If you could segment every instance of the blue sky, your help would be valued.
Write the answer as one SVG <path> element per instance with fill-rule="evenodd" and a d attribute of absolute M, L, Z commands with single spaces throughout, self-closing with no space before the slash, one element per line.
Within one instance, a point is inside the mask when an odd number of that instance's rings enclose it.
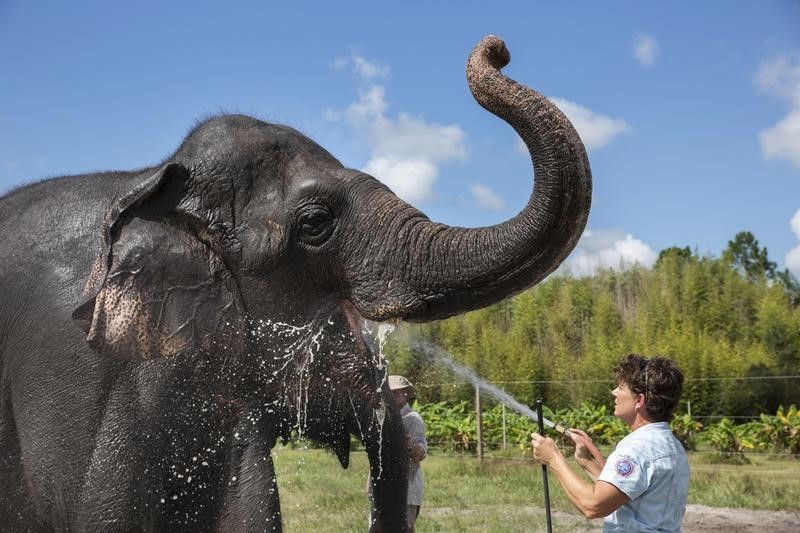
<path fill-rule="evenodd" d="M 532 184 L 530 163 L 512 129 L 474 103 L 464 80 L 464 64 L 474 44 L 490 32 L 504 38 L 513 57 L 505 73 L 550 97 L 572 118 L 588 148 L 594 179 L 594 199 L 587 232 L 568 262 L 574 273 L 590 272 L 595 265 L 637 261 L 650 265 L 663 247 L 686 246 L 717 256 L 738 231 L 752 231 L 774 261 L 800 275 L 800 1 L 617 2 L 341 2 L 37 2 L 0 0 L 0 192 L 43 177 L 110 169 L 131 169 L 156 164 L 170 154 L 196 120 L 221 112 L 240 112 L 296 127 L 327 148 L 347 166 L 368 170 L 437 221 L 464 226 L 491 225 L 514 215 L 526 202 Z"/>

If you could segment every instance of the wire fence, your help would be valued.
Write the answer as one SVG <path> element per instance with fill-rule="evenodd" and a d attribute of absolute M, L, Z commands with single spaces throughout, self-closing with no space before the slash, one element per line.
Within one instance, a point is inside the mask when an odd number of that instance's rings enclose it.
<path fill-rule="evenodd" d="M 499 380 L 490 382 L 496 385 L 523 385 L 546 384 L 570 384 L 593 383 L 603 383 L 614 384 L 614 379 L 577 379 L 575 380 Z M 791 380 L 795 379 L 800 380 L 800 375 L 782 375 L 780 376 L 738 376 L 687 378 L 684 382 L 727 381 L 754 381 L 777 380 Z M 415 385 L 415 387 L 424 388 L 467 385 L 474 386 L 474 382 L 467 380 L 459 380 L 455 381 L 434 383 L 426 383 Z"/>
<path fill-rule="evenodd" d="M 567 385 L 604 383 L 613 386 L 616 382 L 612 379 L 585 379 L 563 380 L 506 380 L 490 381 L 482 380 L 478 382 L 465 379 L 461 380 L 457 379 L 452 381 L 427 383 L 419 383 L 414 386 L 419 389 L 452 388 L 460 387 L 481 388 L 480 394 L 484 394 L 501 404 L 505 402 L 493 395 L 490 391 L 483 387 L 484 384 L 492 388 L 513 385 Z M 792 374 L 790 375 L 766 376 L 730 376 L 689 378 L 685 379 L 685 383 L 741 382 L 746 383 L 774 381 L 800 380 L 800 375 Z M 703 420 L 717 420 L 728 419 L 737 421 L 758 420 L 761 414 L 702 414 L 692 411 L 692 404 L 691 399 L 688 404 L 688 412 L 694 419 Z M 789 404 L 800 404 L 800 383 L 798 383 L 797 396 Z"/>
<path fill-rule="evenodd" d="M 705 456 L 710 454 L 733 457 L 745 455 L 749 456 L 783 458 L 791 458 L 796 459 L 800 458 L 800 454 L 787 452 L 783 452 L 759 450 L 751 450 L 745 453 L 718 451 L 717 450 L 686 450 L 687 455 L 701 456 Z M 427 443 L 430 448 L 434 450 L 437 455 L 441 455 L 457 457 L 475 457 L 476 453 L 471 450 L 467 451 L 451 450 L 452 443 L 447 441 L 428 441 Z M 490 457 L 500 459 L 510 458 L 505 456 L 508 451 L 502 449 L 503 442 L 484 442 L 485 446 L 490 447 L 490 449 L 484 451 L 484 457 Z M 530 451 L 526 447 L 524 451 L 516 446 L 513 445 L 509 447 L 518 449 L 521 455 Z M 599 449 L 610 452 L 614 447 L 600 446 Z M 563 450 L 571 450 L 572 446 L 558 445 Z M 525 457 L 511 457 L 511 459 L 525 459 Z"/>
<path fill-rule="evenodd" d="M 605 383 L 614 384 L 613 380 L 608 379 L 542 380 L 500 380 L 489 383 L 484 380 L 456 379 L 448 382 L 421 383 L 416 386 L 422 389 L 434 387 L 462 387 L 467 386 L 475 390 L 475 407 L 460 414 L 465 417 L 472 417 L 472 431 L 468 430 L 465 426 L 460 427 L 456 438 L 443 441 L 429 441 L 430 445 L 441 453 L 451 453 L 455 456 L 475 456 L 479 459 L 495 452 L 494 459 L 508 460 L 508 452 L 518 448 L 522 454 L 526 452 L 529 442 L 516 442 L 511 438 L 507 439 L 506 406 L 512 411 L 519 410 L 514 406 L 519 403 L 509 395 L 510 403 L 504 402 L 505 391 L 499 390 L 503 394 L 497 395 L 499 387 L 513 385 Z M 502 412 L 502 429 L 503 441 L 486 440 L 483 429 L 481 399 L 481 394 L 486 394 L 503 407 Z M 793 374 L 774 376 L 728 376 L 697 378 L 688 378 L 687 382 L 709 383 L 716 382 L 741 382 L 742 389 L 747 387 L 746 383 L 773 382 L 781 380 L 800 380 L 800 375 Z M 761 421 L 763 414 L 722 414 L 718 411 L 713 414 L 692 413 L 692 403 L 690 399 L 685 407 L 690 419 L 707 422 L 710 427 L 718 421 L 726 419 L 736 422 Z M 796 447 L 782 451 L 781 446 L 777 447 L 760 445 L 749 449 L 745 455 L 763 458 L 799 458 L 800 454 L 792 453 Z M 690 450 L 690 454 L 714 454 L 718 456 L 743 456 L 743 452 L 727 452 L 723 449 L 710 449 L 698 451 Z M 700 430 L 690 430 L 689 437 L 693 442 Z M 795 404 L 800 403 L 800 385 L 796 401 L 790 402 Z M 530 419 L 531 413 L 529 409 L 527 413 L 520 412 Z M 496 433 L 500 427 L 494 427 L 495 439 L 499 437 Z M 565 449 L 570 447 L 568 441 L 564 441 Z M 558 416 L 571 416 L 562 412 Z M 612 419 L 612 414 L 602 415 Z M 495 425 L 499 424 L 499 420 L 493 420 Z M 605 438 L 606 445 L 612 442 Z M 517 430 L 516 441 L 520 438 Z M 767 413 L 770 417 L 776 413 Z M 508 436 L 511 437 L 510 426 Z"/>
<path fill-rule="evenodd" d="M 784 452 L 750 451 L 745 454 L 733 452 L 726 452 L 707 450 L 686 450 L 687 455 L 698 457 L 710 456 L 741 457 L 751 457 L 800 460 L 800 454 Z M 461 459 L 466 458 L 475 459 L 479 456 L 473 451 L 460 451 L 450 449 L 448 442 L 434 442 L 428 441 L 428 454 L 434 454 L 438 457 Z M 497 450 L 484 450 L 483 458 L 500 461 L 534 462 L 527 448 L 523 453 L 521 449 L 518 456 L 510 456 L 507 451 Z M 363 447 L 354 447 L 351 452 L 366 452 Z M 559 446 L 562 452 L 572 450 L 567 446 Z M 612 450 L 600 447 L 601 451 L 609 452 Z"/>

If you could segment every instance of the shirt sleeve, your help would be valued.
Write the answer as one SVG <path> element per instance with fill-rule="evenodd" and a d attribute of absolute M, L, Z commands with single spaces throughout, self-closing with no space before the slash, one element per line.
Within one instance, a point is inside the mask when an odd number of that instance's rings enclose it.
<path fill-rule="evenodd" d="M 610 454 L 603 469 L 597 479 L 612 484 L 632 500 L 644 493 L 648 485 L 648 477 L 646 469 L 632 452 L 632 450 L 618 449 Z"/>
<path fill-rule="evenodd" d="M 425 426 L 424 422 L 419 414 L 415 412 L 408 414 L 408 436 L 412 445 L 419 445 L 425 452 L 427 455 L 427 442 L 425 432 Z"/>

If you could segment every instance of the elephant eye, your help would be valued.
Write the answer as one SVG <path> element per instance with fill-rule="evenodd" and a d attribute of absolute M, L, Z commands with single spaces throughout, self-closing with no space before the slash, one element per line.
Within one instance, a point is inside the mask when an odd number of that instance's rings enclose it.
<path fill-rule="evenodd" d="M 307 204 L 300 207 L 297 212 L 297 220 L 298 236 L 300 240 L 306 244 L 314 246 L 320 245 L 328 239 L 332 233 L 334 228 L 334 219 L 333 214 L 327 206 L 322 204 Z"/>

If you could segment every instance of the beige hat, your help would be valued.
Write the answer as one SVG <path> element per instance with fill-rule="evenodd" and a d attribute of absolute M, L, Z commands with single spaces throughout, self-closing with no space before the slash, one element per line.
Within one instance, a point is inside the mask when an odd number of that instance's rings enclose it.
<path fill-rule="evenodd" d="M 409 388 L 414 390 L 414 386 L 404 377 L 400 375 L 388 375 L 388 381 L 390 390 L 397 390 Z"/>

